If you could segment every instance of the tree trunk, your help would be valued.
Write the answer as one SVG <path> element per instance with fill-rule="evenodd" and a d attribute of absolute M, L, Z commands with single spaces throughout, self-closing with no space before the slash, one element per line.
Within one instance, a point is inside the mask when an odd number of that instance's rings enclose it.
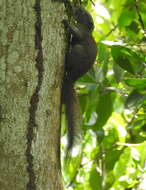
<path fill-rule="evenodd" d="M 64 15 L 64 8 L 63 4 L 56 2 L 52 2 L 49 0 L 27 0 L 23 1 L 17 0 L 1 0 L 0 3 L 0 63 L 0 190 L 58 190 L 63 189 L 61 180 L 59 152 L 60 146 L 60 89 L 63 70 L 65 46 L 64 39 L 64 30 L 61 22 Z"/>

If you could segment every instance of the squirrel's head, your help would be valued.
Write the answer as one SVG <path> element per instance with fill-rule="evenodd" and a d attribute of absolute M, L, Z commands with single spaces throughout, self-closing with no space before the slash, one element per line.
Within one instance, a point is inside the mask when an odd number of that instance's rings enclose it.
<path fill-rule="evenodd" d="M 82 25 L 86 28 L 88 29 L 86 30 L 92 31 L 94 28 L 94 24 L 93 20 L 91 16 L 85 9 L 81 7 L 76 7 L 78 8 L 74 8 L 73 13 L 74 11 L 74 17 L 78 24 Z"/>

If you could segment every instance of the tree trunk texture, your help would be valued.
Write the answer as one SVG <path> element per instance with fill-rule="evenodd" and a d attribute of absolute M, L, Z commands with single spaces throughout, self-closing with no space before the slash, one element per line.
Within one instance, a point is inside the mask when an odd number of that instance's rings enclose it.
<path fill-rule="evenodd" d="M 62 3 L 54 2 L 50 0 L 0 0 L 0 190 L 59 190 L 63 189 L 61 177 L 59 152 L 60 146 L 60 91 L 64 60 L 65 48 L 64 29 L 61 22 L 64 15 L 64 7 Z"/>

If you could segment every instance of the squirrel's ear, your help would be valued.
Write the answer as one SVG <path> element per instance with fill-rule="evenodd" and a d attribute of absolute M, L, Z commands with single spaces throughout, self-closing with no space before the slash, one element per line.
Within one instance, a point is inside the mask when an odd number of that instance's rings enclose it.
<path fill-rule="evenodd" d="M 86 27 L 89 32 L 93 32 L 92 31 L 94 28 L 94 23 L 92 17 L 87 10 L 81 7 L 77 7 L 73 9 L 73 14 L 76 21 L 81 25 L 81 24 Z"/>

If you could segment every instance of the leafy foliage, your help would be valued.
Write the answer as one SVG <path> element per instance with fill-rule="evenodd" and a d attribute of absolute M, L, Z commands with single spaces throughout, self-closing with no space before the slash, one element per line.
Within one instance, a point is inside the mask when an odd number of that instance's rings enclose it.
<path fill-rule="evenodd" d="M 84 0 L 83 4 L 92 15 L 95 22 L 95 29 L 93 34 L 98 44 L 98 56 L 93 69 L 85 76 L 81 78 L 76 85 L 80 100 L 84 121 L 83 127 L 84 133 L 84 139 L 80 156 L 77 154 L 74 155 L 68 168 L 64 169 L 64 177 L 66 184 L 70 184 L 67 189 L 81 190 L 79 189 L 94 190 L 124 190 L 128 189 L 139 190 L 145 190 L 146 184 L 146 4 L 145 0 L 95 0 L 93 5 L 91 0 Z"/>

